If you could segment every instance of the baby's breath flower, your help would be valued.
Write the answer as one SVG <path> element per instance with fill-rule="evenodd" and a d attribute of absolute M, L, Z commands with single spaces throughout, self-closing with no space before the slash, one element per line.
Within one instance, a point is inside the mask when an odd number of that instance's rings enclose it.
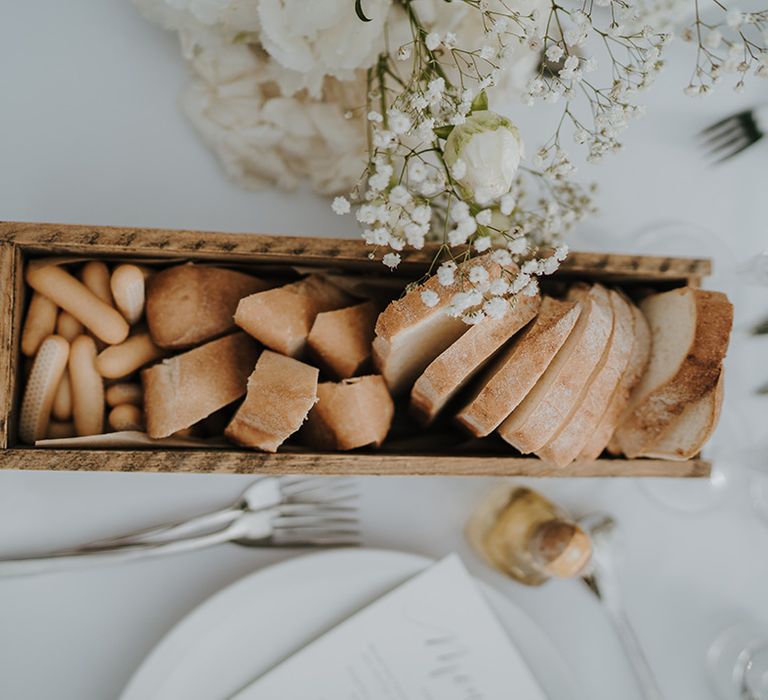
<path fill-rule="evenodd" d="M 343 215 L 349 213 L 351 210 L 351 206 L 349 201 L 344 197 L 342 196 L 338 196 L 334 198 L 331 206 L 334 213 L 338 215 Z"/>
<path fill-rule="evenodd" d="M 452 261 L 448 261 L 441 264 L 437 271 L 438 282 L 445 287 L 452 285 L 454 283 L 455 279 L 456 264 Z"/>
<path fill-rule="evenodd" d="M 492 212 L 489 208 L 479 211 L 475 218 L 478 225 L 489 226 L 492 220 Z"/>
<path fill-rule="evenodd" d="M 474 241 L 473 246 L 475 250 L 479 253 L 485 252 L 490 248 L 492 244 L 492 240 L 490 236 L 484 235 L 486 236 L 478 236 Z"/>
<path fill-rule="evenodd" d="M 441 40 L 440 35 L 435 32 L 431 32 L 426 36 L 425 41 L 426 48 L 432 51 L 436 50 L 440 46 Z"/>
<path fill-rule="evenodd" d="M 509 308 L 509 302 L 497 296 L 484 302 L 482 309 L 489 318 L 497 320 L 503 317 Z"/>
<path fill-rule="evenodd" d="M 383 264 L 392 269 L 397 267 L 401 261 L 401 256 L 397 253 L 388 253 L 383 256 L 382 260 Z"/>
<path fill-rule="evenodd" d="M 431 308 L 436 306 L 439 302 L 439 295 L 435 291 L 431 290 L 425 290 L 421 292 L 421 297 L 422 301 L 426 306 Z"/>

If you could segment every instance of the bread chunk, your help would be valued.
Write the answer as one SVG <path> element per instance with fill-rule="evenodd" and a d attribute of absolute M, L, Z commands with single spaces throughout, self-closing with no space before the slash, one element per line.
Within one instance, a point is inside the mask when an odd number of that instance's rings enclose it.
<path fill-rule="evenodd" d="M 234 314 L 238 303 L 243 297 L 269 288 L 270 284 L 258 278 L 234 270 L 190 263 L 165 269 L 152 276 L 148 283 L 146 314 L 149 330 L 153 340 L 159 347 L 170 349 L 183 349 L 197 345 L 235 329 Z"/>
<path fill-rule="evenodd" d="M 156 364 L 141 373 L 144 396 L 144 409 L 148 436 L 155 438 L 166 437 L 196 423 L 245 394 L 248 376 L 254 366 L 259 355 L 259 345 L 245 333 L 237 332 L 210 342 Z"/>
<path fill-rule="evenodd" d="M 394 412 L 394 404 L 383 378 L 377 374 L 343 380 L 338 383 L 321 383 L 318 387 L 318 403 L 313 407 L 301 435 L 310 446 L 324 450 L 349 450 L 369 445 L 380 446 L 386 437 L 391 425 Z"/>
<path fill-rule="evenodd" d="M 283 442 L 300 428 L 317 399 L 318 370 L 295 359 L 266 350 L 260 356 L 255 368 L 248 378 L 246 398 L 225 430 L 225 435 L 238 444 L 267 452 L 275 452 Z"/>
<path fill-rule="evenodd" d="M 295 358 L 303 356 L 307 346 L 307 339 L 318 313 L 339 309 L 353 304 L 354 300 L 343 290 L 317 275 L 309 275 L 304 279 L 276 288 L 250 295 L 241 300 L 235 313 L 235 323 L 273 351 Z"/>
<path fill-rule="evenodd" d="M 310 355 L 317 360 L 322 367 L 329 375 L 338 379 L 345 379 L 355 376 L 368 364 L 371 358 L 374 329 L 379 310 L 375 302 L 368 301 L 341 309 L 318 313 L 307 339 Z"/>

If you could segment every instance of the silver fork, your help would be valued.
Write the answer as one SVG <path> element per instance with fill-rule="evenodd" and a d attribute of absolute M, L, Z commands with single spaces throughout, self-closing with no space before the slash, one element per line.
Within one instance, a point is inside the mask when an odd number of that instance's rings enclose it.
<path fill-rule="evenodd" d="M 768 129 L 768 104 L 753 109 L 744 111 L 731 115 L 704 129 L 700 134 L 704 139 L 704 147 L 711 156 L 717 156 L 715 164 L 720 163 L 733 157 L 762 139 Z"/>
<path fill-rule="evenodd" d="M 351 479 L 315 477 L 260 477 L 248 486 L 234 503 L 221 509 L 185 520 L 140 530 L 129 534 L 98 540 L 68 551 L 98 550 L 121 544 L 156 543 L 180 538 L 207 531 L 213 528 L 226 526 L 244 512 L 258 510 L 284 504 L 284 512 L 291 510 L 294 514 L 309 508 L 316 512 L 321 512 L 323 505 L 335 508 L 345 508 L 351 513 L 356 512 L 355 507 L 343 505 L 356 498 L 355 484 Z"/>
<path fill-rule="evenodd" d="M 228 542 L 251 547 L 332 547 L 357 545 L 359 540 L 358 523 L 354 507 L 332 500 L 285 501 L 259 510 L 240 510 L 219 530 L 190 536 L 190 522 L 210 524 L 210 516 L 220 514 L 222 511 L 179 524 L 148 530 L 133 539 L 117 538 L 111 545 L 105 541 L 80 547 L 23 557 L 0 559 L 0 576 L 22 576 L 116 564 L 157 556 L 192 551 Z"/>

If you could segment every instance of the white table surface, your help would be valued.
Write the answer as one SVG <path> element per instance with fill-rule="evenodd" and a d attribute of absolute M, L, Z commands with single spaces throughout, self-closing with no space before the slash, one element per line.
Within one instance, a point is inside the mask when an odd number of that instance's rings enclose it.
<path fill-rule="evenodd" d="M 353 222 L 331 214 L 326 201 L 310 193 L 246 192 L 230 184 L 176 108 L 176 94 L 187 78 L 174 39 L 141 19 L 127 0 L 0 2 L 0 215 L 1 219 L 323 235 L 356 235 Z M 726 622 L 748 618 L 768 623 L 768 533 L 750 507 L 745 478 L 737 479 L 715 508 L 694 516 L 664 509 L 629 479 L 539 480 L 533 485 L 578 513 L 604 508 L 619 517 L 625 548 L 620 571 L 628 612 L 668 698 L 710 699 L 703 662 L 706 646 Z M 215 590 L 287 554 L 223 546 L 206 552 L 92 572 L 0 581 L 0 697 L 12 700 L 87 700 L 115 697 L 137 665 L 170 627 Z M 680 93 L 689 67 L 687 62 L 669 70 L 647 96 L 648 116 L 629 131 L 624 153 L 583 173 L 600 182 L 602 214 L 571 238 L 572 246 L 632 251 L 637 230 L 662 221 L 687 221 L 718 233 L 739 262 L 767 247 L 766 146 L 756 147 L 729 165 L 711 169 L 694 146 L 693 133 L 726 113 L 768 98 L 764 83 L 735 96 L 725 85 L 713 99 L 693 102 Z M 364 543 L 434 556 L 460 551 L 472 571 L 504 591 L 544 628 L 583 681 L 586 697 L 600 699 L 637 697 L 626 663 L 599 606 L 579 582 L 555 582 L 534 590 L 507 581 L 484 567 L 463 543 L 462 527 L 473 506 L 497 480 L 473 478 L 360 478 Z M 251 480 L 246 476 L 204 475 L 0 472 L 0 553 L 7 554 L 74 543 L 197 512 L 228 502 Z M 749 339 L 743 329 L 768 309 L 767 290 L 743 286 L 728 289 L 739 302 L 729 369 L 728 407 L 736 406 L 750 442 L 765 434 L 768 400 L 749 395 L 754 386 L 768 380 L 767 339 Z M 514 114 L 530 143 L 543 133 L 530 111 L 520 107 Z M 685 51 L 677 45 L 670 54 L 678 60 Z"/>

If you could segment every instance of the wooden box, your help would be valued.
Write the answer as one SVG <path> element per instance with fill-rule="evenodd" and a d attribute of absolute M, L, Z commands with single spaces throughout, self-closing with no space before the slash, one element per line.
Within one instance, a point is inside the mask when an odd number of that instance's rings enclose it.
<path fill-rule="evenodd" d="M 20 328 L 28 294 L 24 280 L 25 263 L 31 258 L 57 256 L 117 259 L 121 258 L 178 261 L 194 260 L 246 264 L 251 267 L 285 265 L 340 270 L 352 276 L 398 275 L 404 283 L 422 277 L 434 257 L 435 249 L 405 252 L 400 267 L 392 274 L 379 261 L 369 258 L 370 251 L 363 241 L 152 229 L 0 222 L 0 447 L 0 468 L 13 469 L 88 470 L 241 473 L 276 473 L 384 475 L 466 475 L 703 477 L 709 475 L 710 465 L 699 458 L 681 462 L 650 459 L 602 459 L 556 468 L 534 457 L 520 457 L 505 450 L 432 453 L 400 453 L 369 450 L 342 454 L 299 451 L 264 454 L 236 448 L 107 450 L 38 448 L 17 444 L 17 413 L 19 409 Z M 641 286 L 663 289 L 697 283 L 711 271 L 707 260 L 587 253 L 572 253 L 553 280 L 590 279 L 625 286 Z"/>

